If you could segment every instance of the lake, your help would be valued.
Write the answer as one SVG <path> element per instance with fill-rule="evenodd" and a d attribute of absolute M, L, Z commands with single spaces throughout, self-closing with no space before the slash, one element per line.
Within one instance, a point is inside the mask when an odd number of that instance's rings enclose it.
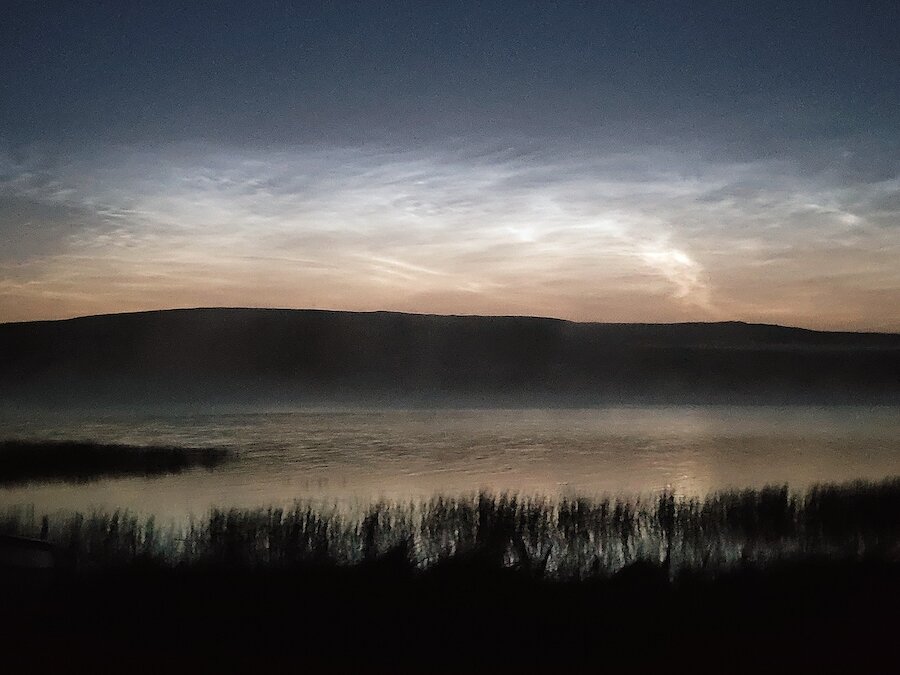
<path fill-rule="evenodd" d="M 669 489 L 680 495 L 702 495 L 721 488 L 785 484 L 798 489 L 817 482 L 840 482 L 900 475 L 900 411 L 895 407 L 634 406 L 590 409 L 291 410 L 202 412 L 186 414 L 129 414 L 5 415 L 0 421 L 0 438 L 88 440 L 113 443 L 227 447 L 235 452 L 235 460 L 213 471 L 198 468 L 178 475 L 149 478 L 104 479 L 84 484 L 53 483 L 0 489 L 0 506 L 34 504 L 36 512 L 122 508 L 169 517 L 205 513 L 212 505 L 249 507 L 291 503 L 298 498 L 342 504 L 378 499 L 411 500 L 439 493 L 460 494 L 483 489 L 559 495 L 636 494 Z"/>

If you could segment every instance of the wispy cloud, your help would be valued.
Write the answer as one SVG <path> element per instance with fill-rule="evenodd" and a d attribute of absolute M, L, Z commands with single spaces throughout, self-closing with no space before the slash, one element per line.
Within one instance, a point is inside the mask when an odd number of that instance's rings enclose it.
<path fill-rule="evenodd" d="M 178 305 L 273 305 L 448 312 L 530 313 L 594 320 L 668 320 L 742 318 L 823 326 L 900 327 L 900 310 L 884 307 L 884 294 L 900 292 L 900 185 L 897 178 L 855 182 L 823 173 L 811 174 L 786 161 L 731 162 L 660 148 L 580 147 L 451 142 L 419 148 L 307 146 L 269 151 L 190 145 L 144 150 L 121 148 L 54 163 L 44 158 L 0 156 L 0 239 L 21 242 L 0 258 L 0 317 L 14 319 Z"/>

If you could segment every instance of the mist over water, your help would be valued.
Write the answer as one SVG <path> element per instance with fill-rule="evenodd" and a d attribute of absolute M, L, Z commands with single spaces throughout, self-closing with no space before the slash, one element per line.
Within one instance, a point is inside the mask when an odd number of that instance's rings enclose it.
<path fill-rule="evenodd" d="M 175 518 L 203 514 L 211 507 L 248 507 L 291 504 L 297 498 L 350 505 L 384 498 L 401 501 L 486 490 L 551 495 L 643 494 L 668 489 L 679 495 L 703 495 L 719 489 L 788 484 L 798 490 L 814 483 L 880 478 L 900 474 L 900 412 L 894 407 L 833 407 L 645 406 L 568 410 L 320 410 L 216 412 L 159 415 L 109 414 L 53 416 L 6 416 L 0 422 L 2 438 L 88 440 L 107 443 L 227 448 L 234 451 L 235 459 L 212 471 L 200 468 L 168 476 L 105 479 L 79 484 L 57 482 L 0 488 L 0 506 L 33 504 L 37 512 L 125 508 L 137 512 Z"/>

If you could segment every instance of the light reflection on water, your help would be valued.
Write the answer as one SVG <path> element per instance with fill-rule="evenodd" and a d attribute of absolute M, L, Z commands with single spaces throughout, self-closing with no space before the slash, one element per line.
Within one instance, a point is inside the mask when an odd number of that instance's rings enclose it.
<path fill-rule="evenodd" d="M 483 489 L 552 494 L 644 493 L 669 488 L 679 494 L 700 495 L 719 488 L 788 483 L 798 489 L 815 482 L 873 479 L 900 474 L 900 410 L 893 407 L 672 407 L 650 406 L 571 410 L 462 410 L 294 411 L 167 415 L 89 415 L 58 417 L 6 417 L 0 420 L 0 438 L 73 439 L 117 443 L 231 447 L 238 459 L 211 472 L 201 469 L 175 476 L 105 480 L 79 485 L 59 483 L 0 489 L 0 505 L 34 504 L 38 511 L 119 507 L 167 516 L 204 513 L 210 506 L 257 506 L 290 503 L 297 498 L 344 502 L 382 498 L 409 500 L 438 493 L 457 494 Z"/>

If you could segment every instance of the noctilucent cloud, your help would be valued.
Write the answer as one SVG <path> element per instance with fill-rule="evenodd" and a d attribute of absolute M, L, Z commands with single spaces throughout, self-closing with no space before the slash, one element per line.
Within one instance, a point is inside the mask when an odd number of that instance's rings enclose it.
<path fill-rule="evenodd" d="M 589 321 L 753 321 L 832 329 L 900 331 L 900 2 L 849 3 L 423 2 L 93 3 L 9 2 L 0 12 L 0 321 L 15 321 L 156 308 L 228 305 L 552 316 Z"/>

